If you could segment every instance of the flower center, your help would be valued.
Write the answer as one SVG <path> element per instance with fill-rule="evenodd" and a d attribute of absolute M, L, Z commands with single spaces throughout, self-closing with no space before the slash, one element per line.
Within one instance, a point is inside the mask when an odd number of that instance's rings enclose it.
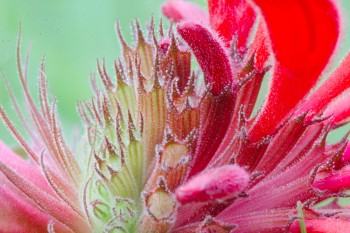
<path fill-rule="evenodd" d="M 108 75 L 104 66 L 98 68 L 106 92 L 95 90 L 95 97 L 89 102 L 79 104 L 79 111 L 88 128 L 87 135 L 91 150 L 91 154 L 86 175 L 86 183 L 83 195 L 85 208 L 94 228 L 103 229 L 107 232 L 123 231 L 128 232 L 140 229 L 144 226 L 155 231 L 167 229 L 172 223 L 177 205 L 175 199 L 175 189 L 183 182 L 186 177 L 191 154 L 195 144 L 200 111 L 199 103 L 203 100 L 203 96 L 206 89 L 198 75 L 191 74 L 191 55 L 175 38 L 173 34 L 169 31 L 169 38 L 162 34 L 159 43 L 151 30 L 153 41 L 149 41 L 145 39 L 136 22 L 136 34 L 138 38 L 136 47 L 132 49 L 124 41 L 118 29 L 123 49 L 123 58 L 115 63 L 115 80 Z"/>

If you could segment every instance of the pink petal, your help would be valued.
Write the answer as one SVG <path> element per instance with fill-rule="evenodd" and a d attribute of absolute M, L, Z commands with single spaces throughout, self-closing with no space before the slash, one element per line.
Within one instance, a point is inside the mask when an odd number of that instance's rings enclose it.
<path fill-rule="evenodd" d="M 176 191 L 176 197 L 179 202 L 183 204 L 194 202 L 203 202 L 211 200 L 223 199 L 235 196 L 244 190 L 247 186 L 250 180 L 250 176 L 245 170 L 240 167 L 236 165 L 226 165 L 221 167 L 208 170 L 196 176 L 191 179 L 185 184 L 179 187 Z"/>
<path fill-rule="evenodd" d="M 248 198 L 242 198 L 238 199 L 218 215 L 216 217 L 222 221 L 234 223 L 236 216 L 261 210 L 266 210 L 278 208 L 287 208 L 294 207 L 296 202 L 299 201 L 303 202 L 314 196 L 315 191 L 310 185 L 310 171 L 315 168 L 315 164 L 321 163 L 324 159 L 324 152 L 322 149 L 322 140 L 327 132 L 325 132 L 318 134 L 318 138 L 311 141 L 313 146 L 302 153 L 292 152 L 292 154 L 296 153 L 293 160 L 286 159 L 290 162 L 282 161 L 281 166 L 284 162 L 284 168 L 275 167 L 279 172 L 274 173 L 274 171 L 268 175 L 263 180 L 247 191 Z"/>
<path fill-rule="evenodd" d="M 16 154 L 2 142 L 0 140 L 0 161 L 4 163 L 16 171 L 28 180 L 30 180 L 33 184 L 41 189 L 46 191 L 48 193 L 52 193 L 52 189 L 49 187 L 40 170 L 39 167 L 32 164 L 30 164 L 25 160 Z"/>
<path fill-rule="evenodd" d="M 50 220 L 49 216 L 44 213 L 38 209 L 32 204 L 22 195 L 19 192 L 1 173 L 0 176 L 0 180 L 1 184 L 0 189 L 0 232 L 36 232 L 34 231 L 44 232 L 45 231 Z"/>
<path fill-rule="evenodd" d="M 341 96 L 334 101 L 328 104 L 328 106 L 325 110 L 323 114 L 324 117 L 332 116 L 333 119 L 332 124 L 334 125 L 346 123 L 347 120 L 349 120 L 350 114 L 350 103 L 349 98 L 350 90 L 344 92 Z"/>
<path fill-rule="evenodd" d="M 313 1 L 315 0 L 288 0 L 284 1 L 268 0 L 254 0 L 265 19 L 266 25 L 269 32 L 271 44 L 275 57 L 274 72 L 271 87 L 266 101 L 251 130 L 250 137 L 252 141 L 257 141 L 266 136 L 273 134 L 279 125 L 290 113 L 290 112 L 310 90 L 319 78 L 321 72 L 327 63 L 337 41 L 339 32 L 338 14 L 334 4 L 328 0 Z"/>
<path fill-rule="evenodd" d="M 340 170 L 336 171 L 322 179 L 314 181 L 313 186 L 318 189 L 323 191 L 336 192 L 342 191 L 348 189 L 350 186 L 350 165 L 347 165 Z"/>
<path fill-rule="evenodd" d="M 227 47 L 229 46 L 233 36 L 237 36 L 237 44 L 238 48 L 245 47 L 247 42 L 248 36 L 253 25 L 256 17 L 255 13 L 251 6 L 249 6 L 246 0 L 208 0 L 209 15 L 210 19 L 210 23 L 214 30 L 218 32 L 223 39 Z"/>
<path fill-rule="evenodd" d="M 58 221 L 64 224 L 74 231 L 77 232 L 89 232 L 89 227 L 85 220 L 77 213 L 72 210 L 69 206 L 53 197 L 37 187 L 12 169 L 5 165 L 4 163 L 0 162 L 0 170 L 14 186 L 21 190 L 23 194 L 36 204 L 49 215 L 50 215 Z"/>
<path fill-rule="evenodd" d="M 349 163 L 350 161 L 350 144 L 348 144 L 343 154 L 342 158 L 345 163 Z"/>
<path fill-rule="evenodd" d="M 237 232 L 245 232 L 256 233 L 261 232 L 268 233 L 266 232 L 273 233 L 279 233 L 286 232 L 281 229 L 285 229 L 287 220 L 293 211 L 287 207 L 282 209 L 274 209 L 262 210 L 240 214 L 234 217 L 231 224 L 234 222 L 238 227 Z M 218 220 L 222 221 L 222 219 L 218 216 Z"/>
<path fill-rule="evenodd" d="M 348 233 L 350 228 L 350 222 L 348 221 L 337 219 L 307 219 L 306 221 L 305 219 L 307 233 Z M 301 233 L 299 221 L 294 221 L 290 227 L 289 230 L 293 233 Z"/>
<path fill-rule="evenodd" d="M 218 38 L 206 28 L 197 23 L 186 21 L 178 24 L 177 28 L 178 32 L 187 43 L 192 50 L 205 76 L 206 82 L 210 85 L 210 89 L 213 94 L 216 95 L 223 91 L 226 86 L 230 85 L 233 81 L 233 77 L 231 68 L 229 58 L 222 44 Z"/>
<path fill-rule="evenodd" d="M 29 200 L 12 184 L 7 179 L 3 174 L 0 174 L 0 232 L 47 232 L 47 226 L 53 219 L 48 215 L 40 210 Z M 56 232 L 70 232 L 64 225 L 54 221 L 55 229 L 59 231 Z"/>
<path fill-rule="evenodd" d="M 162 7 L 162 13 L 169 19 L 175 22 L 179 22 L 183 20 L 191 20 L 191 21 L 200 23 L 205 24 L 203 25 L 209 24 L 208 14 L 202 9 L 200 7 L 193 3 L 182 0 L 170 0 L 166 2 L 165 2 L 163 6 Z"/>

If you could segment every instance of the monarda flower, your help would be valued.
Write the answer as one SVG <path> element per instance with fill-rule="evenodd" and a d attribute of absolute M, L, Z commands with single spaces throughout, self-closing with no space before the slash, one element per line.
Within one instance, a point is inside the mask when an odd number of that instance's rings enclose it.
<path fill-rule="evenodd" d="M 19 156 L 0 143 L 0 232 L 7 232 L 194 232 L 344 232 L 350 232 L 350 210 L 339 206 L 336 198 L 345 196 L 350 184 L 350 149 L 345 138 L 336 144 L 329 144 L 326 139 L 329 132 L 345 124 L 350 116 L 350 107 L 347 90 L 350 85 L 350 55 L 341 63 L 323 84 L 313 90 L 334 51 L 338 41 L 340 22 L 337 6 L 331 0 L 253 0 L 208 0 L 209 14 L 190 2 L 178 0 L 165 2 L 162 11 L 174 23 L 168 31 L 151 23 L 145 35 L 135 22 L 135 44 L 132 48 L 124 40 L 117 26 L 123 52 L 121 58 L 115 61 L 113 74 L 107 71 L 104 62 L 98 62 L 98 71 L 102 86 L 92 78 L 94 95 L 90 101 L 78 103 L 78 109 L 87 132 L 78 142 L 66 143 L 57 117 L 55 100 L 50 103 L 47 92 L 47 83 L 42 64 L 39 79 L 39 107 L 28 90 L 27 66 L 22 66 L 18 44 L 18 69 L 27 108 L 22 109 L 10 90 L 14 106 L 30 139 L 25 140 L 1 107 L 0 114 L 4 122 L 26 152 L 27 160 Z M 264 77 L 271 80 L 267 96 L 257 115 L 253 112 Z M 198 63 L 199 70 L 192 70 L 193 55 Z M 319 206 L 320 202 L 333 197 L 333 202 Z"/>

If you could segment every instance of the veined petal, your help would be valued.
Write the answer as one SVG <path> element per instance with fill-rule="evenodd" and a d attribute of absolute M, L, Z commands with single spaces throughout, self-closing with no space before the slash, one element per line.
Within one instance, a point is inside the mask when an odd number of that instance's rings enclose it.
<path fill-rule="evenodd" d="M 256 17 L 255 13 L 251 6 L 244 0 L 208 0 L 209 15 L 210 19 L 210 23 L 214 30 L 218 32 L 223 39 L 227 47 L 229 46 L 233 36 L 237 36 L 237 47 L 240 48 L 246 46 L 247 39 Z"/>
<path fill-rule="evenodd" d="M 47 229 L 47 225 L 50 221 L 51 218 L 37 208 L 20 193 L 7 179 L 4 175 L 0 174 L 0 232 L 43 232 Z"/>
<path fill-rule="evenodd" d="M 8 166 L 15 170 L 19 173 L 24 177 L 29 180 L 34 184 L 41 189 L 46 191 L 48 193 L 52 193 L 51 189 L 48 185 L 41 173 L 39 167 L 34 166 L 30 164 L 16 154 L 2 142 L 0 140 L 0 161 L 4 163 Z"/>
<path fill-rule="evenodd" d="M 270 90 L 267 99 L 252 128 L 250 134 L 251 141 L 257 141 L 266 136 L 274 133 L 278 126 L 290 112 L 309 91 L 317 81 L 335 47 L 338 38 L 339 30 L 338 14 L 333 2 L 326 0 L 315 1 L 311 0 L 286 1 L 264 0 L 254 0 L 264 17 L 268 31 L 270 36 L 271 46 L 275 56 L 274 72 Z"/>
<path fill-rule="evenodd" d="M 52 196 L 48 194 L 36 187 L 31 183 L 19 174 L 12 169 L 5 165 L 4 163 L 0 162 L 0 171 L 7 177 L 9 181 L 23 192 L 23 195 L 25 195 L 44 210 L 48 215 L 50 215 L 57 220 L 66 225 L 71 229 L 77 232 L 89 232 L 89 227 L 85 220 L 79 214 L 75 212 L 68 206 L 57 200 Z"/>
<path fill-rule="evenodd" d="M 54 220 L 53 218 L 39 209 L 30 200 L 25 197 L 21 191 L 17 188 L 2 174 L 0 174 L 0 232 L 6 233 L 19 232 L 46 232 L 49 224 L 53 224 L 56 231 L 61 233 L 70 232 L 72 231 L 63 224 Z"/>
<path fill-rule="evenodd" d="M 209 23 L 208 15 L 205 11 L 195 4 L 193 3 L 182 0 L 170 0 L 166 2 L 165 2 L 163 6 L 162 7 L 162 13 L 169 19 L 175 22 L 179 22 L 183 20 L 190 20 L 195 22 L 202 23 L 205 25 Z"/>
<path fill-rule="evenodd" d="M 291 215 L 292 211 L 287 208 L 283 208 L 279 209 L 264 210 L 254 211 L 238 215 L 233 217 L 232 221 L 227 222 L 234 222 L 239 228 L 239 232 L 285 232 L 286 224 L 286 219 Z M 218 218 L 220 221 L 221 219 L 219 216 Z M 230 215 L 229 213 L 226 214 Z M 232 216 L 232 211 L 231 214 Z"/>
<path fill-rule="evenodd" d="M 197 23 L 186 21 L 178 24 L 177 28 L 178 32 L 187 43 L 192 50 L 205 76 L 206 81 L 209 85 L 212 93 L 216 95 L 223 91 L 225 87 L 233 83 L 233 77 L 231 68 L 229 58 L 220 40 L 208 29 Z"/>
<path fill-rule="evenodd" d="M 338 219 L 307 219 L 305 221 L 307 233 L 348 233 L 350 228 L 350 222 Z M 294 221 L 296 222 L 293 222 L 289 229 L 292 233 L 301 233 L 299 221 Z"/>

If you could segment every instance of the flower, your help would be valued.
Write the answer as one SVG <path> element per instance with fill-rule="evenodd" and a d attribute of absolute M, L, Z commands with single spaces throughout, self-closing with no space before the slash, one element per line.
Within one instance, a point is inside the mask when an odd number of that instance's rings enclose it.
<path fill-rule="evenodd" d="M 176 24 L 177 35 L 171 27 L 166 33 L 161 24 L 157 35 L 153 21 L 149 26 L 147 38 L 136 21 L 134 28 L 137 39 L 134 47 L 130 47 L 123 39 L 118 24 L 117 29 L 123 50 L 122 57 L 114 63 L 115 75 L 108 74 L 104 62 L 97 65 L 103 88 L 92 78 L 94 97 L 89 101 L 78 103 L 78 109 L 85 126 L 85 134 L 72 150 L 65 140 L 57 117 L 55 100 L 50 104 L 47 92 L 47 83 L 42 62 L 39 83 L 39 108 L 28 89 L 28 79 L 20 58 L 20 40 L 17 51 L 19 75 L 24 94 L 30 122 L 14 96 L 13 104 L 30 138 L 26 141 L 0 106 L 0 114 L 5 124 L 22 146 L 29 158 L 25 160 L 0 143 L 0 231 L 5 232 L 262 232 L 347 232 L 350 227 L 350 209 L 338 205 L 337 198 L 345 196 L 350 184 L 350 148 L 346 138 L 332 145 L 326 141 L 328 133 L 345 124 L 350 116 L 347 90 L 350 85 L 349 55 L 322 85 L 312 90 L 329 61 L 338 41 L 340 20 L 337 6 L 330 0 L 279 1 L 269 0 L 208 0 L 209 14 L 194 4 L 181 0 L 169 0 L 162 8 L 164 14 Z M 267 97 L 257 114 L 253 113 L 263 79 L 272 77 Z M 200 68 L 197 73 L 191 69 L 193 54 Z M 335 198 L 330 204 L 316 205 L 331 197 Z"/>

